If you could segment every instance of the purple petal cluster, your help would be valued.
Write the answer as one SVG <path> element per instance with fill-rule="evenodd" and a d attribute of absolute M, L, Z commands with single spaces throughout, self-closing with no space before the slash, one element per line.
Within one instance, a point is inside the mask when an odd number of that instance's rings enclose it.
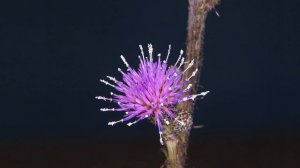
<path fill-rule="evenodd" d="M 125 113 L 121 120 L 109 122 L 108 125 L 113 125 L 120 122 L 125 122 L 130 120 L 134 120 L 127 123 L 128 127 L 144 119 L 149 118 L 157 125 L 161 137 L 163 128 L 163 124 L 169 124 L 171 119 L 180 122 L 176 118 L 176 111 L 175 106 L 178 102 L 190 100 L 194 100 L 198 96 L 202 96 L 207 93 L 203 93 L 196 95 L 188 95 L 187 92 L 191 87 L 191 83 L 187 85 L 188 80 L 196 74 L 197 69 L 192 73 L 190 77 L 186 79 L 182 79 L 183 75 L 187 69 L 193 65 L 193 61 L 189 63 L 188 68 L 184 70 L 180 69 L 184 62 L 184 58 L 182 57 L 183 51 L 181 50 L 179 57 L 176 63 L 173 65 L 168 66 L 167 62 L 170 52 L 170 45 L 169 47 L 168 54 L 165 60 L 162 61 L 159 53 L 155 62 L 153 59 L 153 49 L 151 44 L 148 44 L 149 57 L 145 57 L 142 47 L 140 45 L 142 56 L 139 56 L 140 62 L 137 70 L 131 68 L 122 54 L 121 57 L 128 70 L 122 71 L 119 67 L 118 71 L 122 74 L 122 81 L 118 81 L 114 77 L 106 76 L 113 82 L 111 83 L 104 80 L 99 80 L 104 84 L 109 85 L 116 89 L 119 93 L 112 93 L 111 91 L 112 98 L 107 98 L 100 96 L 95 98 L 114 102 L 118 104 L 118 108 L 114 108 L 110 109 L 106 108 L 102 108 L 101 111 L 124 111 Z M 160 139 L 160 140 L 162 144 L 162 139 Z"/>

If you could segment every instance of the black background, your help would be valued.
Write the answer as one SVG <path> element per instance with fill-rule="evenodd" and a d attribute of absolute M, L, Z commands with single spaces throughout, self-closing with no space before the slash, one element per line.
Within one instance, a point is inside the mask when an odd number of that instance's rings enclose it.
<path fill-rule="evenodd" d="M 3 147 L 1 165 L 16 167 L 98 167 L 131 167 L 140 164 L 136 167 L 159 167 L 163 157 L 159 150 L 159 145 L 157 128 L 145 121 L 129 128 L 124 124 L 108 127 L 106 122 L 122 118 L 121 114 L 110 112 L 100 112 L 98 108 L 114 106 L 94 99 L 96 95 L 109 96 L 111 88 L 101 84 L 98 80 L 108 75 L 121 77 L 116 68 L 125 68 L 119 56 L 123 54 L 132 66 L 136 67 L 138 63 L 139 44 L 153 43 L 155 53 L 160 52 L 165 57 L 169 44 L 173 44 L 170 61 L 176 61 L 180 49 L 185 49 L 187 13 L 187 0 L 167 0 L 161 1 L 147 0 L 111 1 L 107 0 L 73 1 L 62 0 L 60 1 L 9 1 L 0 3 L 0 142 Z M 214 11 L 209 13 L 206 25 L 204 51 L 205 59 L 201 77 L 202 90 L 212 91 L 206 98 L 197 102 L 194 121 L 195 125 L 205 125 L 203 129 L 192 130 L 190 160 L 192 167 L 262 167 L 296 167 L 296 154 L 300 130 L 298 105 L 299 101 L 300 71 L 299 60 L 299 18 L 296 12 L 300 5 L 292 1 L 224 0 L 215 8 L 220 14 L 219 18 Z M 131 150 L 137 155 L 130 156 L 123 150 Z M 259 149 L 264 148 L 268 152 L 261 154 Z M 149 166 L 149 159 L 154 159 L 153 166 Z M 227 155 L 234 155 L 229 160 Z M 59 160 L 55 152 L 59 153 Z"/>

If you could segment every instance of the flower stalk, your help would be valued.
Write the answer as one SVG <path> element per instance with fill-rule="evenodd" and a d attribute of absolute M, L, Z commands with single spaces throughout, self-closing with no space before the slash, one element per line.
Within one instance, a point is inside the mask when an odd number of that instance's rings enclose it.
<path fill-rule="evenodd" d="M 194 59 L 194 65 L 197 69 L 199 75 L 194 75 L 194 77 L 189 80 L 190 87 L 191 88 L 187 91 L 189 95 L 197 94 L 199 84 L 200 74 L 203 63 L 203 42 L 204 36 L 205 22 L 208 12 L 212 10 L 219 2 L 219 0 L 188 0 L 189 4 L 188 13 L 187 34 L 186 45 L 186 61 L 190 62 Z M 168 168 L 182 168 L 186 167 L 187 151 L 189 140 L 190 131 L 192 127 L 193 123 L 193 114 L 195 101 L 183 101 L 178 103 L 176 107 L 179 112 L 178 115 L 181 121 L 185 123 L 184 125 L 174 122 L 168 125 L 164 125 L 163 138 L 164 136 L 164 143 L 165 145 L 163 151 L 166 157 L 165 163 L 161 166 Z M 194 74 L 192 69 L 188 69 L 189 65 L 185 64 L 183 69 L 187 69 L 187 73 L 184 73 L 182 79 L 188 79 L 190 74 Z"/>

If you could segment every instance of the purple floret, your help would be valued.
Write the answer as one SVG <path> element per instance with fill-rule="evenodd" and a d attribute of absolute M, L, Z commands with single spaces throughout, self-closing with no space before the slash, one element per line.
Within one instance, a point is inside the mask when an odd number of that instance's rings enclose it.
<path fill-rule="evenodd" d="M 120 56 L 127 68 L 127 71 L 122 71 L 119 67 L 118 71 L 122 74 L 122 81 L 119 81 L 112 77 L 106 76 L 115 83 L 113 84 L 101 79 L 100 81 L 115 88 L 119 93 L 111 93 L 112 98 L 107 98 L 100 96 L 96 97 L 97 99 L 108 100 L 117 103 L 119 107 L 111 109 L 103 108 L 100 111 L 124 111 L 125 114 L 121 120 L 109 122 L 108 125 L 113 125 L 120 122 L 128 121 L 134 118 L 134 122 L 128 122 L 127 125 L 130 126 L 144 119 L 149 117 L 153 119 L 159 130 L 160 136 L 161 136 L 163 129 L 163 123 L 168 125 L 170 120 L 177 120 L 177 111 L 175 110 L 175 106 L 178 102 L 190 100 L 194 100 L 198 96 L 203 96 L 209 92 L 206 92 L 195 95 L 188 95 L 187 91 L 191 88 L 191 84 L 184 87 L 191 77 L 195 76 L 197 69 L 193 72 L 189 78 L 183 80 L 182 77 L 186 70 L 192 66 L 194 62 L 193 61 L 189 63 L 188 68 L 182 71 L 180 68 L 184 63 L 184 58 L 181 58 L 183 52 L 181 49 L 180 55 L 175 65 L 168 66 L 167 63 L 168 57 L 170 53 L 170 45 L 167 57 L 163 62 L 161 59 L 160 54 L 158 54 L 158 59 L 154 62 L 152 54 L 153 50 L 151 44 L 148 45 L 149 57 L 145 57 L 141 45 L 140 48 L 142 53 L 142 57 L 139 56 L 140 62 L 137 70 L 131 68 L 123 56 Z M 161 144 L 162 142 L 162 138 L 160 138 Z M 180 62 L 179 66 L 176 65 Z"/>

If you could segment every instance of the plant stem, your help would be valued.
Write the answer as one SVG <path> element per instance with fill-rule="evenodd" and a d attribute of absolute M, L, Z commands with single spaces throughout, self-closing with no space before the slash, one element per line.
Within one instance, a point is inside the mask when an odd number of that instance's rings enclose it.
<path fill-rule="evenodd" d="M 188 24 L 187 28 L 186 51 L 186 61 L 190 62 L 190 61 L 194 59 L 195 65 L 198 69 L 199 75 L 195 76 L 196 77 L 190 79 L 189 83 L 193 85 L 188 94 L 196 94 L 198 89 L 199 82 L 201 69 L 203 64 L 203 44 L 205 24 L 206 17 L 208 12 L 212 9 L 219 3 L 219 0 L 188 0 L 189 4 L 188 13 Z M 174 121 L 172 124 L 164 126 L 164 139 L 165 147 L 164 152 L 166 156 L 166 160 L 164 166 L 168 168 L 183 168 L 186 166 L 187 150 L 188 146 L 190 131 L 192 127 L 193 114 L 194 108 L 194 101 L 186 101 L 177 105 L 177 109 L 179 112 L 178 117 L 187 124 L 179 126 Z M 183 79 L 188 78 L 188 74 L 191 74 L 193 70 L 190 69 L 184 74 Z M 184 70 L 187 68 L 188 64 L 185 64 Z"/>

